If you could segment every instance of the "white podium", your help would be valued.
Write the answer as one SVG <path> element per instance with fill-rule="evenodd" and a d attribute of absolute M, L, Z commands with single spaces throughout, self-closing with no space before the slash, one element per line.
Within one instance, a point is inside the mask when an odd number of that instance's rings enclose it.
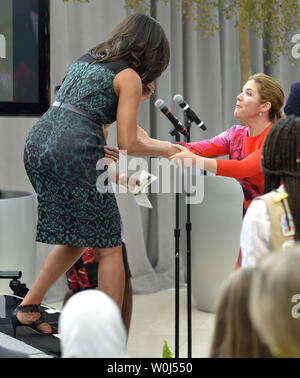
<path fill-rule="evenodd" d="M 234 270 L 237 259 L 240 246 L 240 235 L 242 220 L 243 193 L 240 185 L 235 179 L 216 176 L 204 176 L 204 200 L 200 205 L 191 205 L 191 219 L 192 225 L 191 244 L 191 290 L 194 303 L 199 310 L 207 312 L 215 312 L 216 305 L 221 285 L 224 279 Z"/>
<path fill-rule="evenodd" d="M 33 281 L 35 273 L 36 257 L 36 244 L 35 240 L 36 228 L 36 209 L 35 194 L 19 191 L 8 191 L 2 190 L 0 196 L 0 271 L 21 270 L 22 272 L 21 282 L 25 283 L 27 287 L 30 287 Z M 5 293 L 13 293 L 9 287 L 9 279 L 0 279 L 0 292 Z"/>

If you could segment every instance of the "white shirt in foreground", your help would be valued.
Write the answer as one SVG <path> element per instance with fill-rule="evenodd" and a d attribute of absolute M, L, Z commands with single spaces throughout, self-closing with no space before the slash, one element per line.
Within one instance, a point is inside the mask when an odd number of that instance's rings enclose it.
<path fill-rule="evenodd" d="M 258 264 L 261 259 L 270 253 L 271 248 L 270 241 L 270 217 L 265 202 L 262 200 L 255 200 L 251 202 L 243 221 L 240 239 L 242 255 L 242 267 L 252 267 Z M 294 245 L 294 240 L 290 240 L 282 246 L 283 250 Z"/>
<path fill-rule="evenodd" d="M 269 253 L 270 249 L 270 219 L 266 204 L 263 200 L 253 200 L 251 203 L 244 217 L 242 227 L 240 239 L 242 254 L 242 267 L 252 267 L 256 265 L 262 257 Z"/>

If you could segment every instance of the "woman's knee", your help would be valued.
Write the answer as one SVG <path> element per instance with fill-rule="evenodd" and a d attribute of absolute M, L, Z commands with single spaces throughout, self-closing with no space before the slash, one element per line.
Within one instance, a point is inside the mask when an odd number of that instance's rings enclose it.
<path fill-rule="evenodd" d="M 120 244 L 120 246 L 108 248 L 95 248 L 94 251 L 96 255 L 96 256 L 99 260 L 101 257 L 108 257 L 106 256 L 115 257 L 122 257 L 122 247 Z"/>

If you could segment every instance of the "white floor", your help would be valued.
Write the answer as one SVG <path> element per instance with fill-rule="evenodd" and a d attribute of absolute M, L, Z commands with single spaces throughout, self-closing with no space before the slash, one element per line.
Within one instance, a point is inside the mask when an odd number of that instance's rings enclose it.
<path fill-rule="evenodd" d="M 128 352 L 131 357 L 136 358 L 158 358 L 162 357 L 162 352 L 165 339 L 171 351 L 175 354 L 175 291 L 171 289 L 151 294 L 135 294 L 133 297 L 133 309 L 130 332 L 128 342 Z M 208 356 L 214 325 L 214 314 L 202 312 L 192 306 L 192 357 L 206 357 Z M 186 288 L 180 288 L 180 314 L 179 318 L 180 322 L 179 333 L 179 358 L 187 358 L 187 313 Z M 60 303 L 50 305 L 56 308 L 60 309 Z"/>
<path fill-rule="evenodd" d="M 175 290 L 165 290 L 154 294 L 134 295 L 132 320 L 128 343 L 128 351 L 130 356 L 138 358 L 157 358 L 162 357 L 162 352 L 164 340 L 166 340 L 170 349 L 174 355 L 175 349 Z M 192 306 L 192 357 L 206 357 L 208 356 L 214 325 L 214 314 L 202 312 Z M 180 289 L 179 344 L 179 357 L 187 357 L 187 313 L 186 288 Z"/>

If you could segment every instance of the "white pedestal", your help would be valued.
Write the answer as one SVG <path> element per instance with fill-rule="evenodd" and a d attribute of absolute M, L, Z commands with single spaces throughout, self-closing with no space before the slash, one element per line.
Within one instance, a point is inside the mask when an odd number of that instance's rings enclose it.
<path fill-rule="evenodd" d="M 197 308 L 202 311 L 211 312 L 215 312 L 215 309 L 221 285 L 224 279 L 234 270 L 237 259 L 240 246 L 240 234 L 242 222 L 242 215 L 243 195 L 240 184 L 235 179 L 223 177 L 205 176 L 204 181 L 204 201 L 199 205 L 191 206 L 191 214 L 192 230 L 191 241 L 192 245 L 191 264 L 191 279 L 193 300 Z"/>
<path fill-rule="evenodd" d="M 25 283 L 27 287 L 30 287 L 33 281 L 35 273 L 36 257 L 36 244 L 35 240 L 36 228 L 36 213 L 35 194 L 18 191 L 7 191 L 3 190 L 0 196 L 0 271 L 18 270 L 22 271 L 21 282 Z M 10 279 L 0 279 L 0 292 L 9 293 L 13 293 L 9 287 Z"/>

